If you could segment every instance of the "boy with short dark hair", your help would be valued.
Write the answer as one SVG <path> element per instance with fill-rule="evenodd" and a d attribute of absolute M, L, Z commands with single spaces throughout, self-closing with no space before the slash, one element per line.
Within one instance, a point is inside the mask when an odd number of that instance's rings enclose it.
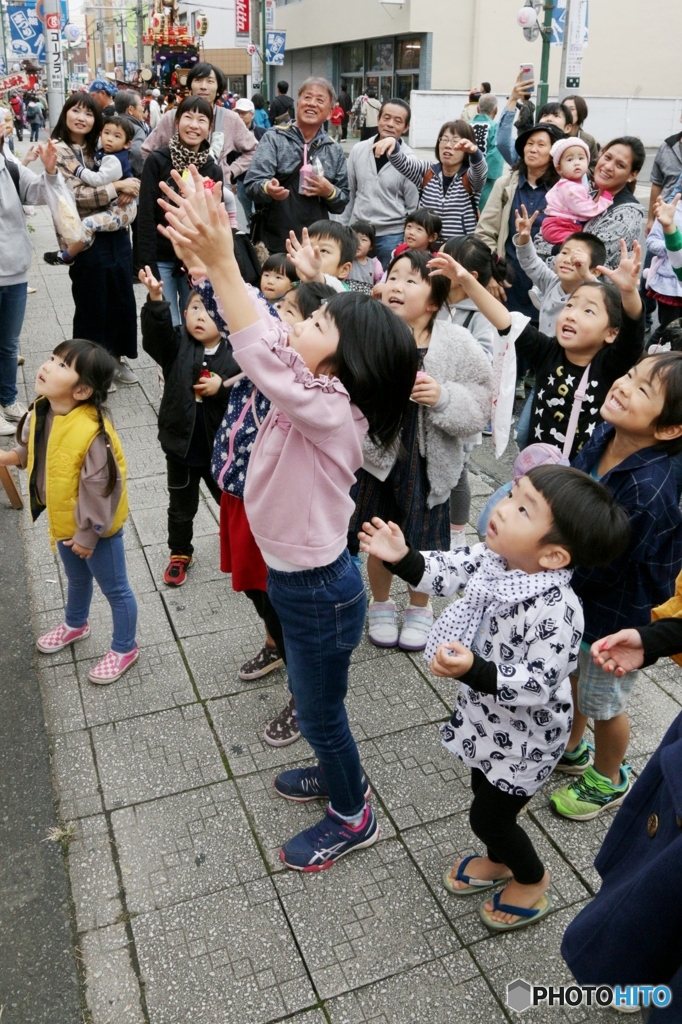
<path fill-rule="evenodd" d="M 300 243 L 292 230 L 286 244 L 289 259 L 295 267 L 298 279 L 305 282 L 316 281 L 327 284 L 339 292 L 353 290 L 347 281 L 358 246 L 358 237 L 350 228 L 338 222 L 325 220 L 312 223 L 309 229 L 303 227 Z"/>

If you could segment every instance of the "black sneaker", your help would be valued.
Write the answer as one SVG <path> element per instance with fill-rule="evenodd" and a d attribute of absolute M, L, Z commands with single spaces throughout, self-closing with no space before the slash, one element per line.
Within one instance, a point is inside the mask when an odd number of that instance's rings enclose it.
<path fill-rule="evenodd" d="M 65 266 L 73 262 L 73 259 L 64 260 L 61 251 L 55 252 L 47 252 L 43 254 L 43 260 L 50 265 Z"/>
<path fill-rule="evenodd" d="M 246 681 L 258 679 L 279 668 L 283 665 L 283 660 L 277 648 L 264 645 L 257 655 L 242 666 L 239 671 L 239 678 Z"/>
<path fill-rule="evenodd" d="M 301 735 L 297 719 L 293 695 L 284 709 L 267 726 L 263 735 L 265 742 L 274 747 L 280 747 L 292 744 L 298 740 Z"/>
<path fill-rule="evenodd" d="M 298 768 L 282 772 L 274 779 L 274 786 L 277 793 L 286 799 L 296 802 L 307 802 L 319 799 L 328 799 L 329 795 L 327 785 L 319 764 L 311 767 Z M 362 779 L 365 800 L 368 800 L 371 793 L 371 789 L 363 772 Z"/>

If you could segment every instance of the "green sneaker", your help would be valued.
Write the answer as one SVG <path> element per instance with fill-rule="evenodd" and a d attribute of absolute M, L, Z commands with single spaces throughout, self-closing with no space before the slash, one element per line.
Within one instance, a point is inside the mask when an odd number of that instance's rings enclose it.
<path fill-rule="evenodd" d="M 622 803 L 631 787 L 629 771 L 624 767 L 620 767 L 621 785 L 615 786 L 590 765 L 581 776 L 566 786 L 554 792 L 550 798 L 550 805 L 557 814 L 575 820 L 591 820 L 607 809 L 618 806 Z"/>
<path fill-rule="evenodd" d="M 571 752 L 565 752 L 556 765 L 556 770 L 571 775 L 578 776 L 584 774 L 585 770 L 593 763 L 594 746 L 590 744 L 583 738 L 577 748 Z"/>

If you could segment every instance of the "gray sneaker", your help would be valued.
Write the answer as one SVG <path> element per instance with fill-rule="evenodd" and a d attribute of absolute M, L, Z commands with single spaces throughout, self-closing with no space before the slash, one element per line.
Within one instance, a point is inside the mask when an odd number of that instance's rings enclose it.
<path fill-rule="evenodd" d="M 3 417 L 5 416 L 0 415 L 0 436 L 10 436 L 16 434 L 16 424 L 11 423 Z"/>
<path fill-rule="evenodd" d="M 138 379 L 128 364 L 122 359 L 117 364 L 114 374 L 114 378 L 117 383 L 125 385 L 130 385 L 138 383 Z"/>
<path fill-rule="evenodd" d="M 27 410 L 25 406 L 16 400 L 13 404 L 3 407 L 2 412 L 6 420 L 17 422 L 23 417 Z"/>

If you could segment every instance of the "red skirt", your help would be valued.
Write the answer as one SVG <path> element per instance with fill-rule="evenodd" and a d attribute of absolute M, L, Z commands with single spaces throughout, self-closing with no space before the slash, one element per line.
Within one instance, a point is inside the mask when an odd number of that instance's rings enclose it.
<path fill-rule="evenodd" d="M 221 496 L 220 511 L 220 567 L 222 572 L 232 574 L 232 586 L 234 591 L 241 592 L 248 590 L 266 591 L 267 568 L 251 531 L 245 511 L 244 502 L 232 495 L 223 492 Z"/>

